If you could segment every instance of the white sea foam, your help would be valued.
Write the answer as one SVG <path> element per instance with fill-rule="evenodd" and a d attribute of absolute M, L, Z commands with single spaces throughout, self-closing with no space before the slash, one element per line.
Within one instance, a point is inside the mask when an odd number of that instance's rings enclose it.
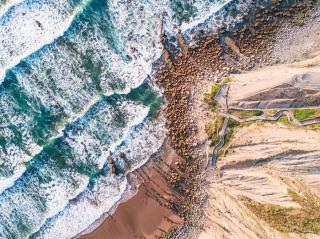
<path fill-rule="evenodd" d="M 1 2 L 0 0 L 0 16 L 1 18 L 3 14 L 7 12 L 10 8 L 24 1 L 25 0 L 5 0 Z"/>
<path fill-rule="evenodd" d="M 53 215 L 58 211 L 62 210 L 67 204 L 69 200 L 75 197 L 87 187 L 89 181 L 89 177 L 73 172 L 67 170 L 63 170 L 56 172 L 45 166 L 39 170 L 39 175 L 33 176 L 26 176 L 26 178 L 11 190 L 4 193 L 0 199 L 1 218 L 0 233 L 1 238 L 8 238 L 9 233 L 14 235 L 14 238 L 24 238 L 25 236 L 18 227 L 21 221 L 30 228 L 31 231 L 37 231 L 41 225 L 45 222 L 46 217 L 49 217 Z M 46 182 L 41 182 L 39 178 L 45 176 L 51 179 Z M 46 200 L 44 205 L 42 200 Z M 43 211 L 45 207 L 45 214 Z"/>
<path fill-rule="evenodd" d="M 54 41 L 54 39 L 63 34 L 68 29 L 76 14 L 82 11 L 83 8 L 88 1 L 86 0 L 75 9 L 71 9 L 67 0 L 49 0 L 43 1 L 31 0 L 27 0 L 22 3 L 10 11 L 0 19 L 0 80 L 4 78 L 6 70 L 18 64 L 21 60 L 42 47 Z"/>
<path fill-rule="evenodd" d="M 227 0 L 217 1 L 213 3 L 212 4 L 212 1 L 205 0 L 207 1 L 199 0 L 201 1 L 196 1 L 193 6 L 197 8 L 198 10 L 198 14 L 189 22 L 183 22 L 180 27 L 183 32 L 193 28 L 202 23 L 212 16 L 215 12 L 216 13 L 229 3 L 233 1 L 234 0 Z"/>
<path fill-rule="evenodd" d="M 25 169 L 24 163 L 29 161 L 32 157 L 31 155 L 33 155 L 40 151 L 41 148 L 36 144 L 32 138 L 30 130 L 32 125 L 32 119 L 28 116 L 20 111 L 16 106 L 14 100 L 6 94 L 0 94 L 0 136 L 4 139 L 6 143 L 0 149 L 0 167 L 5 171 L 11 172 L 9 176 L 0 176 L 0 193 L 4 191 L 7 188 L 13 185 L 14 181 L 21 176 Z M 19 129 L 21 139 L 19 143 L 15 138 L 18 137 L 12 128 L 16 128 Z"/>
<path fill-rule="evenodd" d="M 136 51 L 131 55 L 135 55 L 138 58 L 143 58 L 149 65 L 159 58 L 162 52 L 160 41 L 160 17 L 164 11 L 168 9 L 167 5 L 168 1 L 139 1 L 117 0 L 112 0 L 109 4 L 109 12 L 113 23 L 117 30 L 117 34 L 119 37 L 120 43 L 129 54 L 129 48 L 134 47 Z"/>
<path fill-rule="evenodd" d="M 108 46 L 108 43 L 99 30 L 93 27 L 90 30 L 85 24 L 75 29 L 81 29 L 89 36 L 85 38 L 81 31 L 69 34 L 67 41 L 71 41 L 77 49 L 77 51 L 63 43 L 55 43 L 50 46 L 43 49 L 36 55 L 25 60 L 28 64 L 28 68 L 22 67 L 15 68 L 14 72 L 19 84 L 27 94 L 39 99 L 42 105 L 49 109 L 53 116 L 62 112 L 69 117 L 69 122 L 84 114 L 87 109 L 94 104 L 98 98 L 96 96 L 97 90 L 90 76 L 83 67 L 84 63 L 82 57 L 88 51 L 94 52 L 92 60 L 96 62 L 102 62 L 105 66 L 110 74 L 106 76 L 101 76 L 101 86 L 106 94 L 121 93 L 128 93 L 130 89 L 139 86 L 146 77 L 151 71 L 151 64 L 162 52 L 157 48 L 159 39 L 157 30 L 159 23 L 152 12 L 155 6 L 150 5 L 148 11 L 150 20 L 146 27 L 140 31 L 134 28 L 134 39 L 140 39 L 137 46 L 140 53 L 144 53 L 131 61 L 127 62 L 123 59 Z M 30 154 L 17 151 L 13 155 L 16 159 L 9 159 L 7 154 L 2 154 L 8 162 L 14 162 L 20 158 L 20 163 L 28 161 L 36 154 L 40 152 L 42 148 L 37 146 L 30 135 L 30 128 L 32 125 L 32 119 L 28 118 L 19 122 L 21 130 L 25 132 L 25 136 L 22 140 L 25 144 L 27 143 L 29 149 L 33 149 Z M 26 13 L 38 13 L 33 10 L 43 6 L 38 3 L 34 3 Z M 15 114 L 7 112 L 3 112 L 16 122 L 18 122 L 14 117 L 21 117 L 20 112 Z M 120 28 L 124 28 L 129 18 L 127 18 L 122 21 L 118 22 Z M 115 89 L 111 86 L 116 82 L 124 87 L 119 89 Z M 24 8 L 26 3 L 21 4 L 18 9 L 13 12 L 16 14 Z M 18 26 L 10 31 L 18 30 L 15 34 L 20 35 Z M 130 41 L 124 40 L 125 44 L 129 45 Z M 155 45 L 154 49 L 149 50 L 147 49 Z M 4 109 L 9 112 L 8 107 L 4 106 Z M 129 36 L 123 35 L 125 40 Z M 17 179 L 13 175 L 12 180 Z M 143 34 L 147 35 L 142 39 Z M 54 138 L 60 135 L 53 135 Z M 143 45 L 143 49 L 138 47 Z M 12 148 L 17 148 L 13 144 Z M 28 16 L 32 19 L 33 15 Z M 19 40 L 23 41 L 24 37 Z M 13 13 L 13 20 L 15 16 Z"/>
<path fill-rule="evenodd" d="M 148 112 L 148 108 L 131 102 L 119 102 L 116 108 L 116 112 L 108 104 L 98 108 L 98 111 L 90 121 L 90 124 L 85 124 L 80 133 L 75 133 L 77 134 L 68 136 L 72 139 L 67 142 L 74 149 L 74 153 L 72 161 L 68 162 L 71 165 L 76 165 L 82 163 L 85 165 L 89 165 L 93 163 L 98 164 L 100 169 L 105 162 L 107 155 L 101 154 L 100 150 L 102 145 L 101 138 L 99 134 L 108 135 L 110 141 L 109 148 L 111 150 L 123 141 L 127 137 L 129 130 L 137 124 L 140 124 L 146 116 Z M 47 205 L 49 209 L 51 205 L 52 212 L 46 214 L 46 219 L 52 216 L 56 213 L 62 210 L 62 208 L 66 205 L 61 202 L 68 202 L 64 198 L 59 196 L 62 192 L 59 189 L 59 193 L 50 186 L 45 192 L 48 196 L 46 198 L 50 199 L 51 203 Z M 98 197 L 99 201 L 103 197 L 108 196 L 108 192 L 112 192 L 116 188 L 107 188 L 102 184 L 98 182 L 98 189 L 94 187 L 92 194 L 94 197 Z M 114 118 L 117 112 L 122 112 L 121 113 L 125 119 L 126 123 L 126 127 L 116 128 L 113 121 L 118 119 Z M 105 201 L 103 205 L 107 207 L 112 206 L 111 200 L 103 200 Z M 62 185 L 52 180 L 49 185 Z M 95 195 L 95 190 L 99 190 L 101 190 L 102 195 Z M 70 206 L 70 205 L 62 211 L 58 216 L 64 213 Z M 81 192 L 79 188 L 78 193 L 85 191 L 83 187 Z M 101 186 L 109 190 L 102 190 Z M 121 196 L 120 192 L 117 197 Z M 71 179 L 75 177 L 67 177 Z M 59 181 L 61 179 L 55 179 Z M 76 203 L 72 203 L 73 206 Z"/>
<path fill-rule="evenodd" d="M 139 86 L 146 77 L 151 71 L 151 62 L 160 55 L 160 51 L 147 51 L 147 48 L 143 51 L 153 55 L 139 56 L 132 61 L 128 62 L 124 60 L 109 47 L 107 41 L 96 28 L 95 31 L 85 32 L 90 36 L 85 39 L 79 31 L 74 34 L 70 34 L 70 41 L 77 45 L 78 53 L 71 49 L 65 44 L 61 43 L 53 44 L 49 47 L 42 49 L 37 55 L 30 57 L 26 60 L 29 66 L 26 71 L 23 66 L 13 70 L 20 86 L 30 95 L 40 100 L 43 105 L 50 110 L 53 115 L 57 114 L 61 111 L 70 117 L 69 122 L 75 120 L 85 112 L 98 98 L 96 96 L 97 92 L 89 75 L 83 67 L 83 61 L 78 52 L 85 54 L 88 50 L 94 51 L 93 60 L 97 62 L 103 62 L 111 75 L 105 76 L 101 76 L 101 85 L 106 94 L 119 93 L 128 93 L 130 89 Z M 6 154 L 1 155 L 6 158 L 6 162 L 12 162 L 16 166 L 28 161 L 43 149 L 31 140 L 30 129 L 32 125 L 32 119 L 28 118 L 20 121 L 20 127 L 25 136 L 22 140 L 32 151 L 28 154 L 22 151 L 14 145 L 6 147 L 13 149 L 10 157 Z M 154 20 L 150 26 L 142 32 L 135 32 L 135 38 L 137 39 L 146 32 L 153 30 L 145 41 L 148 42 L 153 39 L 149 44 L 157 46 L 159 42 L 152 42 L 158 40 L 157 28 L 158 21 Z M 12 180 L 3 184 L 2 191 L 16 180 L 18 175 L 21 175 L 21 171 L 15 173 L 11 178 Z M 120 89 L 112 89 L 111 85 L 116 81 L 120 81 L 124 88 Z M 22 115 L 17 116 L 8 112 L 4 112 L 4 114 L 10 114 L 9 118 L 19 122 L 14 118 Z M 86 25 L 82 26 L 83 31 L 87 31 Z M 35 6 L 31 6 L 30 11 L 32 12 Z M 116 142 L 112 145 L 116 146 L 119 142 Z M 144 46 L 144 41 L 139 44 Z M 89 135 L 86 142 L 89 143 Z M 125 21 L 120 24 L 125 25 Z"/>
<path fill-rule="evenodd" d="M 82 25 L 82 30 L 86 33 L 87 37 L 85 38 L 80 34 L 74 36 L 70 39 L 84 55 L 88 51 L 93 52 L 92 60 L 97 63 L 101 63 L 105 69 L 106 74 L 102 73 L 100 76 L 100 85 L 106 95 L 111 95 L 115 93 L 119 93 L 124 94 L 129 93 L 131 89 L 138 87 L 151 72 L 152 67 L 151 62 L 147 62 L 145 58 L 139 57 L 129 62 L 125 60 L 117 53 L 112 48 L 99 29 L 94 29 L 94 31 L 88 31 L 86 27 Z"/>
<path fill-rule="evenodd" d="M 54 216 L 58 212 L 62 210 L 67 204 L 69 200 L 75 197 L 81 193 L 85 190 L 89 182 L 89 177 L 78 174 L 74 172 L 65 170 L 62 174 L 63 174 L 63 178 L 58 175 L 48 182 L 46 183 L 41 183 L 39 186 L 39 191 L 46 199 L 46 205 L 48 209 L 46 212 L 45 219 Z M 70 185 L 70 179 L 75 182 L 79 185 L 76 187 Z"/>
<path fill-rule="evenodd" d="M 237 10 L 238 13 L 234 15 L 234 13 L 228 12 L 224 7 L 232 1 L 225 1 L 225 3 L 221 5 L 219 10 L 214 8 L 212 12 L 208 13 L 198 24 L 192 24 L 188 26 L 190 27 L 185 27 L 184 33 L 186 37 L 191 38 L 191 44 L 192 42 L 192 36 L 193 32 L 202 29 L 206 34 L 215 33 L 218 29 L 218 28 L 223 26 L 229 29 L 233 27 L 238 23 L 242 21 L 244 16 L 242 13 L 247 11 L 253 1 L 251 0 L 241 0 L 236 3 L 233 3 L 233 8 Z"/>
<path fill-rule="evenodd" d="M 22 176 L 26 169 L 25 165 L 20 165 L 15 168 L 12 176 L 8 177 L 0 177 L 0 195 L 6 189 L 13 186 L 15 181 L 19 179 Z M 2 153 L 0 150 L 0 154 Z"/>
<path fill-rule="evenodd" d="M 156 120 L 152 121 L 148 120 L 141 126 L 134 131 L 133 130 L 123 146 L 118 148 L 117 150 L 125 153 L 126 157 L 129 159 L 131 166 L 130 170 L 127 172 L 132 172 L 146 163 L 152 153 L 156 152 L 161 146 L 166 136 L 165 125 L 165 118 L 161 114 Z"/>
<path fill-rule="evenodd" d="M 109 106 L 104 104 L 96 110 L 99 111 L 92 117 L 88 123 L 86 122 L 80 133 L 73 135 L 69 134 L 68 139 L 72 137 L 72 139 L 68 142 L 73 150 L 73 156 L 68 163 L 72 166 L 82 163 L 84 165 L 96 164 L 100 169 L 105 162 L 107 156 L 100 152 L 102 139 L 100 134 L 106 135 L 110 138 L 109 149 L 111 149 L 122 142 L 127 136 L 130 129 L 144 120 L 148 112 L 148 108 L 132 102 L 119 102 L 117 106 L 113 109 Z M 63 175 L 63 179 L 72 179 L 78 184 L 82 186 L 77 189 L 76 192 L 70 191 L 70 182 L 61 180 L 61 176 L 55 178 L 48 183 L 40 185 L 41 193 L 45 195 L 48 210 L 46 213 L 45 218 L 50 218 L 62 210 L 67 204 L 69 199 L 74 197 L 84 191 L 88 183 L 88 177 L 84 177 L 76 174 L 68 175 L 66 173 L 72 173 L 67 171 Z M 116 128 L 114 123 L 112 124 L 120 111 L 126 122 L 124 127 Z M 103 185 L 99 185 L 100 190 Z M 35 231 L 39 229 L 38 227 Z"/>
<path fill-rule="evenodd" d="M 161 1 L 143 2 L 118 0 L 120 1 L 113 0 L 108 2 L 108 9 L 104 9 L 110 16 L 115 33 L 109 29 L 111 35 L 115 36 L 111 44 L 99 27 L 90 25 L 86 21 L 79 27 L 82 31 L 70 33 L 71 37 L 68 39 L 73 42 L 77 49 L 83 53 L 92 52 L 92 60 L 103 65 L 105 72 L 100 77 L 102 89 L 106 95 L 110 95 L 114 93 L 127 93 L 132 89 L 137 87 L 151 74 L 152 68 L 152 63 L 160 57 L 162 53 L 160 42 L 160 19 L 157 6 L 161 6 L 164 10 L 164 5 Z M 100 23 L 106 25 L 110 25 L 110 19 L 99 18 Z M 124 56 L 132 56 L 128 59 Z"/>
<path fill-rule="evenodd" d="M 14 185 L 15 181 L 22 176 L 26 169 L 25 163 L 31 160 L 34 156 L 42 151 L 43 147 L 38 145 L 34 140 L 31 134 L 32 127 L 34 126 L 31 118 L 20 111 L 16 106 L 13 100 L 7 94 L 0 94 L 0 136 L 4 138 L 6 141 L 4 148 L 0 147 L 0 167 L 12 172 L 10 176 L 0 177 L 0 194 L 6 189 Z M 11 127 L 17 127 L 19 131 L 18 135 L 21 134 L 21 139 L 18 143 L 14 138 L 17 137 L 16 133 L 12 131 Z M 56 135 L 51 139 L 49 141 L 55 138 L 62 136 L 62 129 L 60 129 L 57 135 Z M 73 117 L 72 120 L 76 120 L 77 117 L 81 117 L 84 112 L 80 112 L 83 113 Z M 93 102 L 90 103 L 91 107 L 99 98 L 95 98 Z M 21 146 L 16 144 L 21 142 Z"/>
<path fill-rule="evenodd" d="M 58 238 L 72 238 L 81 232 L 86 229 L 107 212 L 111 209 L 114 204 L 120 200 L 124 192 L 128 190 L 127 181 L 125 177 L 115 177 L 110 175 L 106 177 L 102 176 L 98 178 L 93 188 L 85 191 L 77 200 L 70 204 L 58 215 L 54 219 L 50 221 L 36 234 L 35 238 L 51 239 Z M 117 149 L 116 151 L 125 151 L 127 159 L 133 164 L 131 170 L 126 172 L 127 173 L 140 167 L 149 159 L 150 155 L 159 149 L 165 137 L 164 126 L 165 118 L 160 118 L 155 121 L 148 120 L 129 134 L 125 144 Z"/>
<path fill-rule="evenodd" d="M 20 219 L 29 218 L 24 223 L 30 228 L 31 232 L 36 232 L 45 221 L 47 219 L 62 211 L 71 200 L 84 191 L 89 182 L 89 177 L 76 171 L 75 167 L 79 167 L 83 168 L 87 167 L 94 170 L 93 165 L 97 165 L 101 168 L 107 157 L 101 153 L 101 149 L 102 143 L 112 148 L 115 143 L 120 144 L 128 135 L 130 129 L 136 125 L 141 123 L 148 113 L 148 108 L 137 103 L 126 101 L 119 102 L 112 106 L 102 103 L 93 110 L 92 114 L 80 120 L 79 124 L 74 126 L 75 128 L 66 132 L 67 136 L 66 140 L 68 144 L 63 146 L 71 149 L 71 154 L 65 159 L 68 167 L 60 169 L 55 164 L 57 159 L 49 154 L 44 154 L 40 157 L 45 157 L 45 163 L 32 172 L 25 175 L 20 179 L 16 183 L 9 191 L 5 191 L 0 200 L 0 209 L 3 213 L 0 216 L 2 223 L 0 226 L 0 237 L 6 238 L 9 233 L 14 233 L 15 238 L 23 237 L 18 227 Z M 9 225 L 11 231 L 7 231 L 5 225 Z M 123 123 L 117 124 L 120 116 Z M 55 150 L 65 150 L 63 147 Z M 14 202 L 10 201 L 14 198 Z"/>
<path fill-rule="evenodd" d="M 53 239 L 59 238 L 64 239 L 71 238 L 81 231 L 85 230 L 93 222 L 103 215 L 103 213 L 111 209 L 115 202 L 119 201 L 127 188 L 127 183 L 125 178 L 120 179 L 113 176 L 107 177 L 99 177 L 93 189 L 85 191 L 76 202 L 68 205 L 63 212 L 58 215 L 52 220 L 48 222 L 48 226 L 44 227 L 34 238 Z"/>
<path fill-rule="evenodd" d="M 116 39 L 112 44 L 95 24 L 111 24 L 105 19 L 100 18 L 95 23 L 83 22 L 72 28 L 58 41 L 43 48 L 31 57 L 24 59 L 28 67 L 17 67 L 13 70 L 21 87 L 53 113 L 65 113 L 70 120 L 79 120 L 75 129 L 69 128 L 65 133 L 65 144 L 72 149 L 72 156 L 66 160 L 71 170 L 54 170 L 48 165 L 43 166 L 36 175 L 28 174 L 16 184 L 0 198 L 1 221 L 0 228 L 0 236 L 4 237 L 9 232 L 14 234 L 18 238 L 26 236 L 18 233 L 17 226 L 21 220 L 31 225 L 33 233 L 42 226 L 36 237 L 41 238 L 69 238 L 88 228 L 115 204 L 128 188 L 126 177 L 99 176 L 93 188 L 87 188 L 89 180 L 88 176 L 77 173 L 72 169 L 78 166 L 88 167 L 93 164 L 101 169 L 109 152 L 101 150 L 103 146 L 116 155 L 120 151 L 124 152 L 131 165 L 130 171 L 140 167 L 148 160 L 149 156 L 159 148 L 165 136 L 164 119 L 157 121 L 144 121 L 149 109 L 133 102 L 119 102 L 115 107 L 106 103 L 96 106 L 98 90 L 90 74 L 84 66 L 85 62 L 84 58 L 90 58 L 95 67 L 103 66 L 99 79 L 100 86 L 107 95 L 115 93 L 127 93 L 141 84 L 152 71 L 152 63 L 160 57 L 162 52 L 160 41 L 160 16 L 165 15 L 167 30 L 173 32 L 174 14 L 169 0 L 139 1 L 120 0 L 109 0 L 108 5 L 110 20 L 115 30 Z M 83 8 L 71 9 L 65 0 L 46 0 L 42 1 L 27 0 L 17 5 L 0 18 L 0 63 L 0 75 L 4 75 L 5 70 L 15 65 L 22 59 L 54 40 L 68 29 L 74 17 Z M 230 17 L 224 12 L 218 13 L 219 19 L 215 19 L 215 13 L 230 1 L 204 1 L 197 0 L 192 2 L 198 13 L 187 22 L 182 22 L 181 29 L 187 34 L 201 24 L 205 31 L 212 32 L 221 24 L 233 24 L 241 19 L 241 15 Z M 11 156 L 0 151 L 0 164 L 9 158 L 16 171 L 12 178 L 0 180 L 0 189 L 9 187 L 25 170 L 22 162 L 30 160 L 29 156 L 16 145 L 7 145 Z M 22 141 L 32 151 L 31 155 L 42 150 L 33 141 L 30 133 L 31 119 L 19 112 L 12 112 L 10 105 L 1 113 L 0 124 L 4 117 L 12 118 L 13 122 L 18 122 L 23 136 Z M 124 167 L 129 165 L 127 161 L 117 158 L 116 163 Z M 245 9 L 251 1 L 243 2 L 236 7 Z M 12 132 L 6 128 L 2 134 L 12 137 Z M 47 207 L 43 213 L 40 208 L 44 203 Z M 130 55 L 132 59 L 128 59 L 125 55 Z M 77 200 L 68 202 L 77 196 Z M 9 127 L 7 121 L 4 127 Z M 42 224 L 47 220 L 46 226 Z M 1 158 L 2 152 L 5 157 Z"/>
<path fill-rule="evenodd" d="M 73 52 L 63 44 L 53 46 L 55 47 L 50 49 L 45 49 L 38 55 L 27 60 L 30 66 L 26 72 L 23 68 L 18 68 L 14 70 L 15 75 L 20 85 L 27 94 L 39 99 L 44 106 L 50 110 L 53 115 L 63 112 L 69 117 L 69 122 L 73 121 L 82 116 L 99 98 L 90 77 L 82 67 L 83 63 L 76 53 Z M 23 120 L 23 114 L 12 110 L 15 109 L 14 101 L 0 102 L 4 106 L 2 116 L 7 115 L 7 119 L 12 120 L 15 124 L 19 124 L 19 128 L 25 136 L 22 140 L 24 144 L 28 146 L 30 153 L 15 150 L 10 157 L 6 154 L 1 154 L 7 162 L 15 162 L 18 158 L 20 163 L 29 161 L 33 156 L 41 151 L 42 147 L 38 146 L 31 138 L 30 131 L 33 124 L 32 119 L 26 116 Z M 17 175 L 21 175 L 21 171 L 13 176 L 11 183 L 5 183 L 1 191 L 3 191 L 8 185 L 12 185 Z M 61 135 L 62 127 L 59 134 L 53 135 L 53 138 Z M 48 77 L 48 70 L 50 70 L 50 77 Z M 146 117 L 144 112 L 141 117 Z M 138 85 L 142 82 L 139 80 Z M 7 123 L 6 127 L 11 124 Z M 17 121 L 17 117 L 21 119 Z M 89 135 L 86 139 L 89 140 Z M 54 65 L 51 63 L 55 61 Z M 19 165 L 17 162 L 15 165 Z"/>
<path fill-rule="evenodd" d="M 36 56 L 27 60 L 27 61 L 30 66 L 27 71 L 23 67 L 13 70 L 19 83 L 27 93 L 39 99 L 44 106 L 49 109 L 52 114 L 57 114 L 62 112 L 69 117 L 73 117 L 93 102 L 98 92 L 95 88 L 89 75 L 82 66 L 83 62 L 80 56 L 69 48 L 64 44 L 55 44 L 49 49 L 44 49 Z"/>
<path fill-rule="evenodd" d="M 107 146 L 109 151 L 113 151 L 126 138 L 128 133 L 132 127 L 143 122 L 149 111 L 148 107 L 131 102 L 124 101 L 126 102 L 119 102 L 116 108 L 107 104 L 103 104 L 99 106 L 99 111 L 92 117 L 88 123 L 86 121 L 80 122 L 79 127 L 83 129 L 76 133 L 72 131 L 68 132 L 68 143 L 74 150 L 74 162 L 70 162 L 71 165 L 81 163 L 87 164 L 92 163 L 96 164 L 101 169 L 109 153 L 105 151 L 101 151 L 102 148 Z M 117 124 L 118 120 L 124 120 L 124 124 Z M 96 153 L 91 153 L 89 158 L 86 152 L 94 152 Z M 120 129 L 116 127 L 121 127 Z"/>

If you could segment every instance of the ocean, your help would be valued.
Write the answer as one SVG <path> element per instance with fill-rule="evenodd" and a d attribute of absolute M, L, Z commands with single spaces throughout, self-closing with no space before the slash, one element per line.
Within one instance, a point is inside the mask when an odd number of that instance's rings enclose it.
<path fill-rule="evenodd" d="M 46 0 L 0 0 L 0 238 L 18 239 L 23 238 L 72 238 L 91 227 L 122 198 L 131 187 L 127 182 L 126 175 L 144 164 L 154 152 L 160 148 L 165 137 L 165 117 L 159 113 L 165 105 L 165 100 L 161 93 L 161 89 L 153 84 L 153 68 L 161 58 L 162 50 L 160 42 L 160 16 L 164 17 L 164 28 L 171 47 L 178 47 L 176 36 L 179 27 L 190 45 L 194 43 L 193 35 L 200 29 L 206 34 L 214 33 L 220 25 L 231 27 L 242 20 L 241 12 L 250 7 L 251 1 L 239 0 Z M 114 158 L 116 174 L 111 173 L 107 159 L 110 154 Z"/>

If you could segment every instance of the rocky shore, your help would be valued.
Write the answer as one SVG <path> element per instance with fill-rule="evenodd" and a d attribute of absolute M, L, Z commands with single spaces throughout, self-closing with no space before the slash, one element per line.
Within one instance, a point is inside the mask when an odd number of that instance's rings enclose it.
<path fill-rule="evenodd" d="M 151 161 L 135 173 L 141 179 L 137 195 L 120 205 L 114 214 L 105 220 L 103 224 L 90 234 L 81 238 L 153 238 L 157 237 L 172 238 L 196 238 L 206 225 L 205 208 L 208 203 L 208 196 L 215 193 L 204 190 L 209 185 L 210 171 L 205 170 L 209 159 L 209 144 L 206 126 L 215 116 L 210 107 L 203 99 L 203 94 L 208 91 L 213 83 L 220 81 L 226 76 L 266 65 L 270 65 L 287 59 L 285 55 L 279 56 L 275 51 L 279 45 L 279 41 L 289 29 L 302 28 L 307 26 L 307 22 L 317 18 L 317 1 L 293 1 L 273 0 L 264 5 L 255 2 L 250 11 L 243 13 L 245 17 L 243 23 L 231 28 L 227 26 L 220 28 L 216 35 L 206 36 L 199 32 L 201 40 L 189 45 L 185 41 L 183 35 L 177 36 L 180 50 L 169 51 L 165 32 L 162 37 L 163 49 L 163 56 L 162 63 L 156 67 L 155 79 L 158 85 L 162 88 L 166 101 L 165 115 L 167 120 L 168 138 L 166 146 L 162 148 L 160 159 Z M 157 220 L 149 223 L 147 214 L 148 209 L 159 216 Z M 152 201 L 152 206 L 138 205 L 143 200 Z M 156 179 L 152 180 L 152 172 L 156 172 Z M 131 225 L 129 230 L 125 225 Z M 132 215 L 129 219 L 125 215 Z M 170 150 L 171 157 L 167 154 Z"/>
<path fill-rule="evenodd" d="M 190 230 L 192 235 L 201 229 L 202 225 L 198 215 L 202 214 L 203 203 L 206 197 L 203 193 L 203 187 L 206 183 L 203 179 L 203 169 L 207 162 L 208 158 L 206 154 L 207 145 L 205 129 L 205 125 L 214 117 L 210 109 L 203 102 L 203 93 L 209 90 L 213 82 L 221 81 L 226 76 L 246 70 L 276 63 L 280 59 L 275 59 L 273 48 L 281 32 L 296 26 L 303 27 L 307 20 L 313 19 L 317 14 L 317 5 L 315 1 L 304 1 L 287 5 L 288 1 L 274 1 L 270 5 L 264 6 L 257 4 L 254 12 L 243 13 L 248 16 L 242 25 L 231 29 L 221 28 L 216 36 L 209 36 L 188 48 L 183 44 L 182 51 L 164 53 L 164 56 L 172 56 L 166 59 L 167 64 L 158 71 L 158 78 L 167 100 L 166 114 L 170 140 L 173 147 L 179 155 L 186 159 L 185 172 L 188 176 L 181 181 L 183 188 L 187 188 L 186 201 L 189 210 L 187 214 L 192 218 L 196 216 L 196 220 L 187 219 L 182 231 L 190 237 L 186 232 Z M 198 221 L 198 226 L 190 225 L 190 221 Z M 181 35 L 179 44 L 184 43 Z M 177 184 L 177 188 L 181 188 L 181 184 Z M 178 238 L 183 235 L 178 233 Z"/>

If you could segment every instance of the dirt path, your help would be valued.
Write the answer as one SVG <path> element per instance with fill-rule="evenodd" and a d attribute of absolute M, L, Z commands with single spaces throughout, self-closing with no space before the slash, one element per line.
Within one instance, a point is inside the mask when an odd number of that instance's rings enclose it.
<path fill-rule="evenodd" d="M 218 157 L 218 153 L 220 149 L 224 146 L 225 142 L 225 137 L 227 132 L 229 120 L 229 118 L 227 115 L 224 120 L 224 122 L 222 127 L 220 131 L 220 139 L 218 143 L 214 146 L 214 148 L 212 156 L 211 161 L 208 162 L 208 164 L 207 168 L 211 167 L 210 166 L 214 167 L 215 168 L 217 163 Z M 210 164 L 211 162 L 211 165 Z"/>
<path fill-rule="evenodd" d="M 300 127 L 302 126 L 306 126 L 316 124 L 320 122 L 320 117 L 318 117 L 301 121 L 297 120 L 294 116 L 292 112 L 288 110 L 279 110 L 272 116 L 267 116 L 263 115 L 259 116 L 255 116 L 247 118 L 241 118 L 237 116 L 233 115 L 229 113 L 224 114 L 226 117 L 231 118 L 236 121 L 240 123 L 250 122 L 255 121 L 278 121 L 281 116 L 285 116 L 288 118 L 289 122 L 295 125 Z"/>
<path fill-rule="evenodd" d="M 300 121 L 295 118 L 294 114 L 290 111 L 285 109 L 279 110 L 272 116 L 260 115 L 262 116 L 254 116 L 246 118 L 242 118 L 232 114 L 228 113 L 228 96 L 229 84 L 223 84 L 220 89 L 215 98 L 219 105 L 223 115 L 225 116 L 224 122 L 219 132 L 220 137 L 218 143 L 214 146 L 211 161 L 211 165 L 208 161 L 207 170 L 211 166 L 215 169 L 217 164 L 219 151 L 225 144 L 225 137 L 227 133 L 229 120 L 232 119 L 240 123 L 252 122 L 259 121 L 278 121 L 281 116 L 286 116 L 289 122 L 299 127 L 312 125 L 320 123 L 320 117 L 317 117 L 310 119 Z M 293 108 L 296 109 L 301 109 L 299 108 Z M 239 109 L 242 110 L 247 110 L 245 109 Z"/>

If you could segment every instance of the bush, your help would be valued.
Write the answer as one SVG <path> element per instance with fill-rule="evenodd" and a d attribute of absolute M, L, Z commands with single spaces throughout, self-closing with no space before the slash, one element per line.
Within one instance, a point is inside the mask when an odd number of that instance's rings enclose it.
<path fill-rule="evenodd" d="M 220 85 L 216 84 L 212 86 L 210 92 L 205 93 L 204 96 L 204 102 L 205 102 L 211 106 L 212 110 L 212 111 L 216 111 L 215 110 L 217 106 L 217 101 L 214 99 L 217 94 L 218 93 L 220 89 Z"/>
<path fill-rule="evenodd" d="M 293 110 L 293 113 L 296 119 L 302 121 L 300 120 L 304 120 L 312 118 L 319 116 L 320 116 L 320 110 L 318 109 L 295 109 L 297 110 Z"/>
<path fill-rule="evenodd" d="M 217 115 L 214 121 L 207 124 L 205 128 L 206 132 L 210 139 L 211 140 L 210 145 L 213 146 L 218 142 L 220 138 L 219 136 L 219 132 L 222 126 L 224 121 L 224 117 L 220 115 Z"/>

